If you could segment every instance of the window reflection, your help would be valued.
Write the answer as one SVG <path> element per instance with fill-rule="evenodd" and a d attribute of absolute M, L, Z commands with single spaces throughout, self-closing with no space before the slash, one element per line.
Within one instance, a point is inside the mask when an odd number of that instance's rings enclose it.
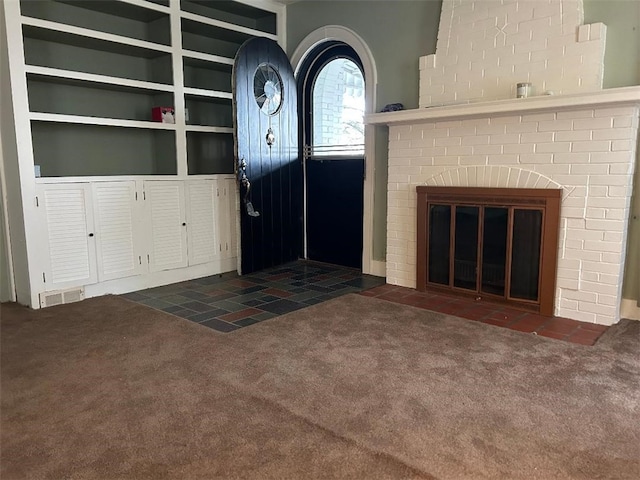
<path fill-rule="evenodd" d="M 340 155 L 364 155 L 364 126 L 363 119 L 365 111 L 365 86 L 363 74 L 357 65 L 353 61 L 343 58 L 338 58 L 329 62 L 320 70 L 314 84 L 312 98 L 313 145 L 311 154 L 315 156 Z"/>
<path fill-rule="evenodd" d="M 484 210 L 483 233 L 482 270 L 482 277 L 481 288 L 483 292 L 502 296 L 505 292 L 505 271 L 507 252 L 508 212 L 508 208 L 504 207 L 486 207 Z"/>
<path fill-rule="evenodd" d="M 479 212 L 479 207 L 471 206 L 456 206 L 455 241 L 454 266 L 454 286 L 460 288 L 476 290 L 477 286 L 478 238 Z"/>
<path fill-rule="evenodd" d="M 429 216 L 429 243 L 428 250 L 429 254 L 428 271 L 428 281 L 431 282 L 444 285 L 449 285 L 450 240 L 451 218 L 451 207 L 448 205 L 431 205 Z"/>
<path fill-rule="evenodd" d="M 510 297 L 531 300 L 538 300 L 539 270 L 542 225 L 542 212 L 538 210 L 515 209 L 514 213 L 512 259 L 511 264 L 511 280 Z"/>

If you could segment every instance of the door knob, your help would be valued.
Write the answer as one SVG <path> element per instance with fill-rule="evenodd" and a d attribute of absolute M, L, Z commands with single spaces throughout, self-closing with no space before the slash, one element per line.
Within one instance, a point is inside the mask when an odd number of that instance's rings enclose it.
<path fill-rule="evenodd" d="M 268 146 L 271 147 L 275 142 L 275 135 L 272 129 L 272 128 L 269 127 L 267 132 L 265 136 L 265 139 Z"/>

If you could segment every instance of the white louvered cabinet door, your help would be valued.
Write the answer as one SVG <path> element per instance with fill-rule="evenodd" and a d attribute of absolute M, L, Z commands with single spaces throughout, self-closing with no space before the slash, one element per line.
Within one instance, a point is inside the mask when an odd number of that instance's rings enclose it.
<path fill-rule="evenodd" d="M 184 186 L 184 181 L 145 181 L 144 193 L 150 226 L 150 245 L 146 245 L 149 250 L 149 271 L 157 271 L 173 269 L 187 266 L 187 243 Z"/>
<path fill-rule="evenodd" d="M 100 281 L 104 281 L 136 275 L 146 270 L 146 258 L 143 266 L 141 253 L 137 247 L 137 242 L 141 235 L 137 230 L 140 224 L 136 215 L 136 183 L 131 180 L 121 182 L 102 182 L 93 184 L 93 196 L 95 219 L 98 277 Z"/>
<path fill-rule="evenodd" d="M 220 230 L 221 254 L 223 258 L 231 258 L 236 256 L 236 236 L 235 209 L 236 205 L 235 200 L 235 179 L 222 179 L 218 181 L 218 189 L 220 193 L 219 202 L 219 210 L 217 218 L 218 228 Z"/>
<path fill-rule="evenodd" d="M 188 182 L 188 226 L 187 230 L 188 238 L 188 251 L 189 265 L 201 264 L 213 261 L 219 258 L 221 253 L 220 236 L 217 219 L 219 207 L 219 190 L 216 180 L 198 180 Z"/>
<path fill-rule="evenodd" d="M 96 283 L 97 279 L 94 227 L 91 198 L 91 189 L 89 183 L 65 183 L 67 184 L 43 185 L 38 188 L 38 204 L 42 211 L 46 228 L 47 260 L 43 277 L 46 291 L 69 288 Z"/>

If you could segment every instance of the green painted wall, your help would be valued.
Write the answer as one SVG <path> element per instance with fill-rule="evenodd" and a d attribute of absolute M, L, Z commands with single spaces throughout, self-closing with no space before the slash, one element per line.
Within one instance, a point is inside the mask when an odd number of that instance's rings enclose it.
<path fill-rule="evenodd" d="M 340 25 L 349 28 L 358 34 L 370 48 L 376 63 L 378 79 L 377 104 L 378 109 L 389 103 L 401 102 L 407 108 L 418 108 L 418 84 L 419 80 L 418 57 L 435 52 L 436 43 L 440 14 L 441 2 L 432 0 L 356 1 L 324 0 L 326 1 L 305 1 L 294 3 L 287 8 L 287 51 L 290 55 L 305 37 L 314 30 L 327 25 Z"/>
<path fill-rule="evenodd" d="M 287 52 L 291 56 L 296 48 L 307 35 L 318 28 L 329 25 L 339 25 L 347 27 L 357 33 L 369 47 L 375 60 L 378 79 L 376 112 L 386 104 L 400 102 L 408 109 L 418 108 L 419 57 L 435 52 L 441 5 L 440 0 L 351 1 L 329 0 L 325 1 L 303 1 L 289 5 L 287 9 Z M 387 181 L 388 135 L 386 127 L 378 127 L 376 137 L 376 175 L 374 201 L 374 224 L 373 257 L 377 260 L 384 260 L 386 247 L 386 189 Z"/>
<path fill-rule="evenodd" d="M 640 0 L 584 0 L 585 24 L 600 22 L 607 24 L 605 63 L 604 88 L 621 87 L 640 84 Z"/>
<path fill-rule="evenodd" d="M 6 41 L 4 10 L 0 4 L 0 163 L 2 163 L 4 169 L 5 153 L 3 149 L 3 132 L 10 129 L 5 125 L 3 129 L 3 118 L 8 118 L 7 112 L 10 110 L 6 104 L 9 93 L 8 88 L 9 83 L 8 64 Z M 0 179 L 0 302 L 4 302 L 10 300 L 8 257 L 7 246 L 7 241 L 8 233 L 5 228 L 4 203 L 3 205 L 5 192 L 2 191 L 1 177 Z"/>
<path fill-rule="evenodd" d="M 2 188 L 0 184 L 0 302 L 5 302 L 11 299 L 9 284 L 9 273 L 7 253 L 5 238 L 6 238 L 4 214 L 4 209 L 2 205 Z"/>

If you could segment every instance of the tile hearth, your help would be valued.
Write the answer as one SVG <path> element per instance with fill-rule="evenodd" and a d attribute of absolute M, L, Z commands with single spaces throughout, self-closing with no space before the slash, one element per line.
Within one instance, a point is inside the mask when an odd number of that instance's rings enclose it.
<path fill-rule="evenodd" d="M 434 311 L 513 330 L 584 345 L 593 345 L 596 341 L 609 327 L 604 325 L 593 324 L 560 317 L 550 317 L 520 310 L 501 305 L 438 293 L 420 292 L 410 288 L 387 284 L 361 292 L 362 295 L 370 296 Z"/>

